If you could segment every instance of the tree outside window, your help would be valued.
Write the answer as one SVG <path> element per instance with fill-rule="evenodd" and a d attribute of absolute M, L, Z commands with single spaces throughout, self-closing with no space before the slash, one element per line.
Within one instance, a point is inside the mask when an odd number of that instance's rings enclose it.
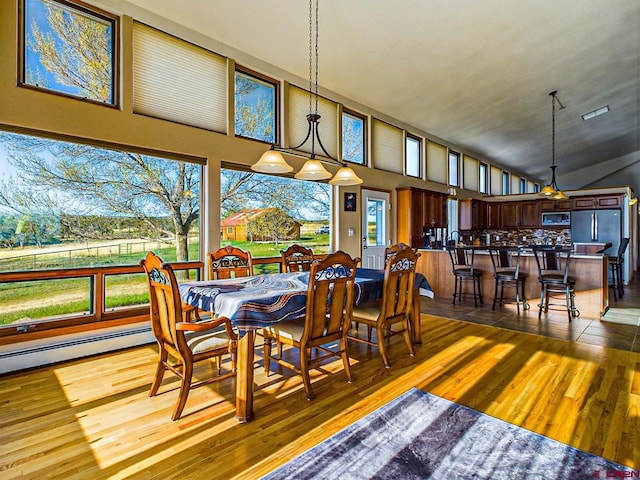
<path fill-rule="evenodd" d="M 254 139 L 272 144 L 276 143 L 276 111 L 277 85 L 240 71 L 235 71 L 235 135 Z"/>
<path fill-rule="evenodd" d="M 349 111 L 343 110 L 342 117 L 342 159 L 346 161 L 363 165 L 365 164 L 365 118 Z"/>
<path fill-rule="evenodd" d="M 23 0 L 23 9 L 22 68 L 21 80 L 23 84 L 93 101 L 112 105 L 116 104 L 115 82 L 116 74 L 115 50 L 118 26 L 117 17 L 110 16 L 105 12 L 99 13 L 86 8 L 52 0 Z"/>

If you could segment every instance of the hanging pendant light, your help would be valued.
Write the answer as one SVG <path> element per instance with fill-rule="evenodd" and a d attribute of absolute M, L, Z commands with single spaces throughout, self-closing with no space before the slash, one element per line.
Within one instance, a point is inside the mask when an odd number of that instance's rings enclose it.
<path fill-rule="evenodd" d="M 313 79 L 313 56 L 314 46 L 312 41 L 313 35 L 313 22 L 314 14 L 313 10 L 314 0 L 309 0 L 309 114 L 307 115 L 308 131 L 303 141 L 294 147 L 284 148 L 273 145 L 250 169 L 264 173 L 287 173 L 294 169 L 287 164 L 282 154 L 283 153 L 308 159 L 300 171 L 293 176 L 298 179 L 316 181 L 331 178 L 332 174 L 323 166 L 321 162 L 338 166 L 340 167 L 334 178 L 329 183 L 333 185 L 348 186 L 360 184 L 363 182 L 346 163 L 331 156 L 324 147 L 320 138 L 318 126 L 321 117 L 318 112 L 318 0 L 315 0 L 315 83 Z M 311 153 L 307 156 L 299 150 L 310 138 L 311 142 Z M 317 142 L 325 158 L 316 159 L 315 146 Z M 314 98 L 315 96 L 315 111 L 313 108 Z"/>
<path fill-rule="evenodd" d="M 552 97 L 552 163 L 550 167 L 552 173 L 550 183 L 545 186 L 540 192 L 539 195 L 549 197 L 555 200 L 566 200 L 570 198 L 558 188 L 556 180 L 555 173 L 557 167 L 555 164 L 555 122 L 556 100 L 560 105 L 561 109 L 564 107 L 556 97 L 557 91 L 553 91 L 548 94 Z"/>
<path fill-rule="evenodd" d="M 285 160 L 281 153 L 272 148 L 263 153 L 257 163 L 251 165 L 251 169 L 257 172 L 271 174 L 287 173 L 293 171 L 293 168 Z"/>

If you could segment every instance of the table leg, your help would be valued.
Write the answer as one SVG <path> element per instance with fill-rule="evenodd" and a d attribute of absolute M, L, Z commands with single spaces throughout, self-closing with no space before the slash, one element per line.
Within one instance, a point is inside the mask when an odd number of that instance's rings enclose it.
<path fill-rule="evenodd" d="M 421 344 L 421 328 L 420 305 L 420 296 L 419 289 L 414 289 L 413 295 L 413 299 L 414 305 L 413 304 L 411 323 L 412 321 L 412 340 L 414 344 Z"/>
<path fill-rule="evenodd" d="M 241 423 L 246 423 L 252 420 L 254 416 L 253 409 L 253 389 L 254 369 L 253 365 L 254 357 L 255 330 L 249 330 L 238 340 L 237 361 L 236 400 L 236 420 Z"/>

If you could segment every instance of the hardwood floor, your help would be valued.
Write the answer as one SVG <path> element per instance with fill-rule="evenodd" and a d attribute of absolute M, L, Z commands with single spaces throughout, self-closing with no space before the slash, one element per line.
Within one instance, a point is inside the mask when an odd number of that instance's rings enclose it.
<path fill-rule="evenodd" d="M 263 375 L 261 347 L 256 350 L 255 421 L 241 426 L 234 419 L 234 380 L 192 390 L 182 419 L 172 423 L 170 416 L 177 394 L 178 381 L 165 379 L 159 397 L 147 397 L 155 366 L 156 346 L 139 347 L 0 377 L 0 476 L 4 479 L 202 479 L 257 478 L 384 404 L 414 386 L 628 466 L 640 469 L 640 352 L 590 344 L 589 326 L 603 338 L 619 330 L 580 324 L 563 329 L 552 320 L 537 324 L 537 313 L 509 321 L 509 307 L 492 313 L 490 306 L 463 315 L 465 321 L 444 318 L 427 313 L 422 314 L 422 344 L 416 348 L 416 357 L 409 357 L 401 337 L 394 337 L 390 350 L 391 369 L 384 368 L 375 348 L 350 343 L 354 384 L 347 383 L 339 360 L 324 365 L 321 371 L 312 371 L 316 400 L 307 402 L 299 376 L 281 369 L 267 378 Z M 438 301 L 423 300 L 423 309 L 438 308 Z M 200 376 L 211 374 L 210 366 L 203 366 L 195 373 Z M 453 316 L 442 302 L 439 315 Z M 631 288 L 623 300 L 631 306 Z M 534 334 L 517 331 L 525 328 L 538 329 Z M 461 305 L 456 314 L 468 310 Z"/>

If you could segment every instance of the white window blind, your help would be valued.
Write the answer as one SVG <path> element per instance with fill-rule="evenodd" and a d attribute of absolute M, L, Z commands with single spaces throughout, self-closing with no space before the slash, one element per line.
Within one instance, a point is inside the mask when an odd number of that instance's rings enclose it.
<path fill-rule="evenodd" d="M 527 193 L 533 193 L 535 190 L 534 182 L 527 180 Z"/>
<path fill-rule="evenodd" d="M 466 189 L 476 191 L 478 190 L 479 170 L 479 161 L 476 159 L 467 155 L 464 155 L 463 168 L 463 183 L 462 187 Z"/>
<path fill-rule="evenodd" d="M 211 130 L 222 133 L 227 133 L 227 68 L 225 58 L 214 53 L 142 24 L 135 22 L 133 32 L 133 106 L 134 112 Z"/>
<path fill-rule="evenodd" d="M 490 195 L 502 195 L 502 169 L 491 165 L 490 170 Z"/>
<path fill-rule="evenodd" d="M 377 169 L 403 174 L 403 169 L 404 136 L 403 131 L 404 130 L 374 118 L 372 120 L 372 166 Z"/>
<path fill-rule="evenodd" d="M 288 90 L 289 114 L 288 123 L 289 147 L 293 147 L 299 144 L 304 140 L 309 128 L 307 117 L 309 113 L 309 92 L 301 88 L 290 85 Z M 322 97 L 318 97 L 318 113 L 321 117 L 318 126 L 318 133 L 323 146 L 332 157 L 337 158 L 338 132 L 338 111 L 337 104 L 334 102 Z M 311 137 L 298 150 L 311 153 Z M 325 156 L 316 139 L 315 154 Z M 312 112 L 315 112 L 315 94 L 312 98 Z"/>
<path fill-rule="evenodd" d="M 427 178 L 428 180 L 444 184 L 448 184 L 448 161 L 447 148 L 444 146 L 428 140 L 427 147 Z"/>
<path fill-rule="evenodd" d="M 510 182 L 511 184 L 510 189 L 510 193 L 520 193 L 520 177 L 516 175 L 512 174 L 511 176 L 510 174 Z"/>

